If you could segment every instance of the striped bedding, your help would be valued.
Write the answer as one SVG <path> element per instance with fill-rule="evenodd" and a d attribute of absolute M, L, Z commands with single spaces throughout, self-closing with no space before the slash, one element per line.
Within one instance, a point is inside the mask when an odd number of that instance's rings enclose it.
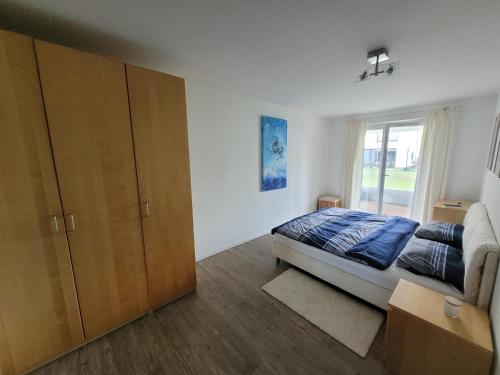
<path fill-rule="evenodd" d="M 326 208 L 294 219 L 273 229 L 271 234 L 278 233 L 293 239 L 336 255 L 381 269 L 387 268 L 398 255 L 416 230 L 418 223 L 404 218 L 384 216 L 371 213 L 338 208 Z"/>

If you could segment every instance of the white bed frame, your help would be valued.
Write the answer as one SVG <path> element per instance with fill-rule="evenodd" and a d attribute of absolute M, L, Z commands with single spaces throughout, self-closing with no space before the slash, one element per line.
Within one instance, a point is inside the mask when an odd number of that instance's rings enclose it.
<path fill-rule="evenodd" d="M 272 253 L 277 259 L 281 259 L 301 269 L 362 299 L 387 311 L 388 303 L 393 291 L 374 284 L 357 276 L 318 260 L 301 252 L 276 241 L 273 241 Z"/>
<path fill-rule="evenodd" d="M 466 302 L 472 303 L 484 309 L 488 309 L 494 285 L 499 256 L 499 245 L 497 244 L 485 206 L 479 203 L 474 203 L 468 211 L 464 222 L 465 228 L 464 234 L 465 292 L 464 298 Z M 388 308 L 388 302 L 392 294 L 392 289 L 374 283 L 308 255 L 303 252 L 293 248 L 293 244 L 285 244 L 275 238 L 273 240 L 272 253 L 277 259 L 281 259 L 343 290 L 385 310 Z M 474 291 L 474 284 L 476 285 L 477 293 L 470 292 L 468 297 L 468 291 Z M 473 286 L 467 289 L 469 284 Z"/>

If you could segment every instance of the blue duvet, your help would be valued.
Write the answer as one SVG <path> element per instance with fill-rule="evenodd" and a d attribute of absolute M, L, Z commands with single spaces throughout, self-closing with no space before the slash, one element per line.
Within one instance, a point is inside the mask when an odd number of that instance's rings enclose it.
<path fill-rule="evenodd" d="M 382 226 L 364 238 L 349 250 L 345 253 L 349 257 L 364 260 L 370 265 L 379 269 L 385 269 L 391 265 L 413 235 L 419 224 L 415 221 L 399 217 L 394 217 Z"/>
<path fill-rule="evenodd" d="M 389 217 L 365 212 L 334 208 L 320 210 L 297 218 L 273 229 L 272 233 L 278 233 L 328 252 L 381 269 L 388 268 L 412 236 L 419 224 L 417 222 L 399 217 Z"/>

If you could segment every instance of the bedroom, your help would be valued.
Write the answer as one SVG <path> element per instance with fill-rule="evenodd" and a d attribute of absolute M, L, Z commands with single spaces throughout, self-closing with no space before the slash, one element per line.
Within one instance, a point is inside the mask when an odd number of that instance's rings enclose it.
<path fill-rule="evenodd" d="M 177 373 L 181 374 L 244 373 L 283 374 L 500 373 L 497 354 L 500 341 L 500 292 L 497 255 L 500 232 L 500 178 L 495 127 L 500 108 L 500 25 L 500 5 L 494 1 L 439 0 L 419 2 L 318 0 L 311 3 L 276 1 L 135 1 L 0 0 L 0 112 L 1 150 L 0 373 L 73 374 Z M 440 214 L 440 221 L 466 222 L 458 244 L 445 249 L 457 259 L 458 279 L 444 267 L 427 276 L 411 267 L 400 267 L 418 231 Z M 384 265 L 367 265 L 366 242 L 392 222 L 392 215 L 404 217 L 399 223 L 422 223 L 382 250 L 390 250 Z M 271 229 L 317 210 L 319 205 L 335 205 L 315 215 L 329 215 L 329 237 L 319 230 L 309 244 L 292 240 L 285 228 L 271 236 Z M 374 225 L 342 239 L 354 242 L 345 249 L 356 260 L 309 245 L 350 234 L 338 228 L 352 225 L 352 211 L 362 211 L 362 219 Z M 401 334 L 426 322 L 433 329 L 415 339 L 423 350 L 404 344 Z M 428 315 L 406 321 L 401 320 L 402 305 Z M 441 341 L 428 339 L 441 334 L 448 350 L 431 355 Z M 433 207 L 443 198 L 449 206 Z M 279 178 L 264 185 L 267 176 Z"/>

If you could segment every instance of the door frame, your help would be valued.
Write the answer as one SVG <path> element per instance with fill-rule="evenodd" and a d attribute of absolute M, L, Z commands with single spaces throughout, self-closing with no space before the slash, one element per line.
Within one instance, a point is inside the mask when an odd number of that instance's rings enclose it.
<path fill-rule="evenodd" d="M 374 123 L 368 123 L 365 130 L 382 130 L 381 166 L 380 167 L 378 179 L 377 204 L 377 209 L 376 211 L 378 215 L 382 214 L 383 199 L 385 186 L 385 177 L 387 177 L 386 171 L 387 167 L 387 155 L 389 136 L 390 130 L 393 128 L 399 128 L 415 126 L 422 126 L 424 129 L 424 118 L 415 118 L 411 119 Z M 420 158 L 422 150 L 421 146 L 419 157 Z M 366 137 L 366 131 L 364 136 Z"/>

